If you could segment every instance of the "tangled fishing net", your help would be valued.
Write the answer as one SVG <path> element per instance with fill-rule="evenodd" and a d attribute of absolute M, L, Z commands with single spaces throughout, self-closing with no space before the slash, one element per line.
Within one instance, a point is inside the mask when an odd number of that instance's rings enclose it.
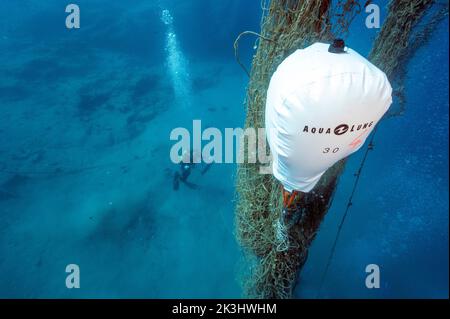
<path fill-rule="evenodd" d="M 281 185 L 270 175 L 260 174 L 260 164 L 243 163 L 238 166 L 237 176 L 236 235 L 239 242 L 249 255 L 256 256 L 244 284 L 245 296 L 256 298 L 291 298 L 298 274 L 307 259 L 308 250 L 330 205 L 339 177 L 345 168 L 345 159 L 336 164 L 325 173 L 313 191 L 306 194 L 300 194 L 296 200 L 295 215 L 291 216 L 289 225 L 280 223 L 283 206 Z M 246 100 L 247 112 L 245 128 L 264 128 L 264 115 L 266 94 L 271 76 L 282 61 L 297 49 L 304 48 L 317 41 L 328 42 L 335 38 L 345 38 L 352 22 L 356 15 L 363 11 L 364 6 L 354 0 L 336 0 L 332 6 L 332 0 L 273 0 L 262 2 L 263 15 L 260 34 L 249 31 L 244 32 L 236 39 L 235 46 L 236 58 L 250 77 Z M 436 25 L 448 11 L 448 7 L 440 10 L 422 30 L 412 36 L 412 31 L 434 2 L 430 0 L 399 0 L 390 2 L 388 15 L 370 54 L 371 61 L 385 72 L 397 85 L 397 95 L 401 97 L 403 80 L 407 62 L 416 49 L 424 44 Z M 238 45 L 242 36 L 251 34 L 257 36 L 258 49 L 253 59 L 251 72 L 248 72 L 239 60 Z M 247 159 L 248 146 L 243 142 L 243 155 Z M 268 152 L 266 146 L 259 145 L 257 152 Z"/>

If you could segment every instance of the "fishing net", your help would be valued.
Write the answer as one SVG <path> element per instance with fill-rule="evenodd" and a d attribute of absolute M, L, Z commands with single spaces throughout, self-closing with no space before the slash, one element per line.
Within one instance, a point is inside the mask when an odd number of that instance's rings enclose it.
<path fill-rule="evenodd" d="M 400 115 L 405 111 L 405 103 L 404 84 L 408 62 L 414 55 L 419 48 L 425 45 L 438 24 L 448 15 L 448 2 L 438 3 L 432 0 L 417 0 L 413 1 L 390 1 L 388 15 L 378 36 L 375 41 L 369 56 L 371 61 L 385 72 L 394 88 L 393 94 L 397 98 L 397 102 L 389 112 L 388 117 Z M 430 10 L 433 4 L 434 8 Z"/>
<path fill-rule="evenodd" d="M 296 283 L 298 274 L 307 259 L 308 250 L 329 207 L 340 175 L 344 169 L 346 160 L 341 160 L 325 173 L 312 192 L 299 195 L 295 202 L 295 213 L 290 218 L 288 226 L 279 224 L 283 206 L 281 185 L 270 175 L 261 174 L 260 165 L 244 162 L 238 166 L 236 187 L 237 195 L 235 222 L 238 242 L 250 256 L 257 256 L 251 264 L 249 272 L 244 283 L 244 292 L 247 297 L 258 298 L 290 298 Z M 303 48 L 317 41 L 327 42 L 334 38 L 340 37 L 345 38 L 351 23 L 355 17 L 363 8 L 358 1 L 350 0 L 336 1 L 332 5 L 330 0 L 271 0 L 262 2 L 261 34 L 248 31 L 242 33 L 235 42 L 236 58 L 241 65 L 238 53 L 238 42 L 243 35 L 253 34 L 257 36 L 258 49 L 253 59 L 251 72 L 245 70 L 250 77 L 246 99 L 247 114 L 245 124 L 246 128 L 264 128 L 264 115 L 266 94 L 270 79 L 277 66 L 289 55 L 297 49 Z M 393 77 L 399 70 L 403 70 L 413 49 L 408 45 L 412 29 L 430 6 L 433 1 L 423 0 L 397 0 L 390 4 L 388 17 L 375 43 L 370 56 L 373 62 L 387 73 L 388 77 Z M 258 146 L 257 152 L 268 153 L 266 144 Z M 242 143 L 242 154 L 247 158 L 248 144 Z M 427 29 L 417 37 L 427 38 L 431 31 Z M 397 85 L 401 91 L 401 76 Z"/>

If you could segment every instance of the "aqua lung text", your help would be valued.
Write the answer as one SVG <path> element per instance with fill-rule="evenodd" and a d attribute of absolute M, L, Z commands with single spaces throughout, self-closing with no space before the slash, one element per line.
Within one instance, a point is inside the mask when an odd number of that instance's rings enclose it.
<path fill-rule="evenodd" d="M 335 127 L 334 129 L 330 128 L 323 128 L 311 127 L 311 128 L 307 125 L 306 124 L 303 130 L 303 133 L 320 134 L 331 134 L 332 132 L 336 135 L 342 135 L 348 132 L 355 132 L 369 128 L 373 125 L 373 121 L 369 123 L 356 124 L 351 126 L 347 124 L 341 124 Z"/>

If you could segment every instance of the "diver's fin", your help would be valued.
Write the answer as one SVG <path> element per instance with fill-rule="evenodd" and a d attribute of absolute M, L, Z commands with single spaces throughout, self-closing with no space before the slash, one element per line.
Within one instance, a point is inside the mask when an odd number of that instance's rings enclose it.
<path fill-rule="evenodd" d="M 192 189 L 198 189 L 199 187 L 199 186 L 193 183 L 191 183 L 185 180 L 185 181 L 182 182 L 189 188 Z"/>
<path fill-rule="evenodd" d="M 211 164 L 206 164 L 206 165 L 201 172 L 201 175 L 204 175 L 210 168 L 212 164 L 210 163 Z"/>
<path fill-rule="evenodd" d="M 179 188 L 179 175 L 177 171 L 174 176 L 173 183 L 173 189 L 177 191 Z"/>

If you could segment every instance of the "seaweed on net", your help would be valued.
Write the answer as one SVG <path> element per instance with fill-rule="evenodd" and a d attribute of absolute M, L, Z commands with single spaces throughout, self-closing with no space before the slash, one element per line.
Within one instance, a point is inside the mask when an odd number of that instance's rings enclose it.
<path fill-rule="evenodd" d="M 262 298 L 287 298 L 291 296 L 298 270 L 305 261 L 307 252 L 306 248 L 314 236 L 318 226 L 316 220 L 321 220 L 316 213 L 325 212 L 334 188 L 338 174 L 343 168 L 344 160 L 330 170 L 334 175 L 324 176 L 319 183 L 317 195 L 323 197 L 320 201 L 306 193 L 299 202 L 306 214 L 301 223 L 307 230 L 297 226 L 289 229 L 287 250 L 277 249 L 278 245 L 274 224 L 279 220 L 282 209 L 281 190 L 279 183 L 270 175 L 259 174 L 259 165 L 244 163 L 239 166 L 237 176 L 237 184 L 238 200 L 236 210 L 236 224 L 238 241 L 250 253 L 259 257 L 247 281 L 245 288 L 247 296 Z M 327 41 L 338 35 L 333 34 L 330 22 L 332 17 L 330 1 L 294 1 L 281 0 L 262 3 L 263 15 L 258 50 L 253 60 L 246 101 L 247 108 L 246 127 L 264 127 L 264 116 L 265 96 L 271 75 L 284 58 L 297 49 L 305 47 L 317 41 Z M 343 6 L 343 12 L 348 15 L 347 9 L 353 12 L 354 6 Z M 341 25 L 340 32 L 346 29 L 345 25 Z M 267 150 L 258 148 L 258 152 L 266 152 Z"/>
<path fill-rule="evenodd" d="M 346 160 L 337 163 L 324 174 L 312 192 L 302 193 L 296 201 L 293 226 L 287 228 L 285 247 L 280 248 L 276 225 L 282 215 L 282 188 L 279 182 L 270 175 L 260 174 L 259 165 L 244 162 L 238 166 L 236 187 L 237 199 L 235 219 L 237 240 L 249 255 L 257 257 L 248 274 L 244 283 L 244 292 L 247 297 L 260 298 L 291 298 L 299 272 L 306 261 L 309 248 L 330 205 L 338 180 L 344 169 Z M 246 71 L 250 77 L 246 99 L 247 112 L 245 126 L 256 128 L 264 127 L 264 114 L 266 94 L 270 79 L 277 66 L 290 54 L 297 49 L 305 47 L 317 41 L 329 41 L 334 38 L 346 36 L 349 27 L 354 18 L 362 10 L 359 1 L 351 0 L 341 0 L 333 7 L 330 0 L 262 0 L 262 11 L 261 34 L 249 31 L 243 32 L 235 43 L 236 56 L 239 63 L 238 42 L 243 34 L 252 34 L 258 36 L 257 43 L 259 47 L 253 59 L 251 72 Z M 386 73 L 390 79 L 395 77 L 399 70 L 405 69 L 410 52 L 418 46 L 423 45 L 425 41 L 417 40 L 415 47 L 409 45 L 410 32 L 431 5 L 432 0 L 393 0 L 389 6 L 389 13 L 385 23 L 374 44 L 369 58 Z M 428 38 L 432 30 L 421 32 L 420 39 Z M 259 146 L 257 152 L 267 152 L 266 147 Z M 244 159 L 249 151 L 243 143 Z"/>
<path fill-rule="evenodd" d="M 393 94 L 397 99 L 397 105 L 388 112 L 388 117 L 400 115 L 404 113 L 406 100 L 404 90 L 404 84 L 408 62 L 414 55 L 419 48 L 426 45 L 431 35 L 435 30 L 437 26 L 444 18 L 448 16 L 448 2 L 444 3 L 437 3 L 432 0 L 417 0 L 413 1 L 391 1 L 389 5 L 389 12 L 384 24 L 375 42 L 369 55 L 369 60 L 384 71 L 390 80 L 394 90 Z M 420 27 L 420 23 L 426 20 L 428 12 L 433 11 L 435 11 L 424 25 Z"/>

